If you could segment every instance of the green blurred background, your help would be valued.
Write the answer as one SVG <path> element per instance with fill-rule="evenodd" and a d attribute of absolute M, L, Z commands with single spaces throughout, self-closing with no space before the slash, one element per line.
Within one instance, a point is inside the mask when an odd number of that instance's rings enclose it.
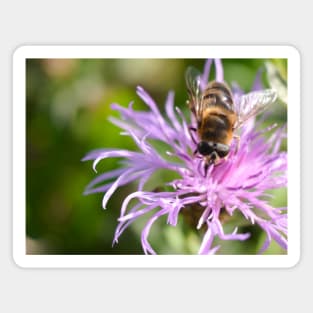
<path fill-rule="evenodd" d="M 161 112 L 169 89 L 175 91 L 175 104 L 188 114 L 185 104 L 187 97 L 184 78 L 184 72 L 188 65 L 196 66 L 202 71 L 205 60 L 181 59 L 27 59 L 27 155 L 26 208 L 27 254 L 141 254 L 140 232 L 145 222 L 145 217 L 139 220 L 123 233 L 118 244 L 112 248 L 112 241 L 122 201 L 129 193 L 135 191 L 135 185 L 123 186 L 111 199 L 105 212 L 101 206 L 102 194 L 83 196 L 84 187 L 97 175 L 92 171 L 92 162 L 81 162 L 81 158 L 90 150 L 106 147 L 122 147 L 128 149 L 136 149 L 131 140 L 124 136 L 120 136 L 120 130 L 107 120 L 109 116 L 118 116 L 109 108 L 112 102 L 125 106 L 134 99 L 136 109 L 147 109 L 135 92 L 136 85 L 141 85 L 149 92 L 159 105 Z M 246 92 L 251 88 L 257 71 L 267 65 L 262 77 L 266 87 L 271 85 L 280 90 L 280 100 L 266 124 L 275 122 L 282 124 L 286 122 L 287 112 L 285 100 L 287 87 L 286 81 L 287 71 L 286 60 L 280 59 L 271 60 L 257 59 L 223 59 L 225 81 L 229 82 L 236 81 Z M 201 240 L 198 233 L 190 229 L 182 219 L 177 227 L 170 227 L 162 218 L 153 228 L 149 239 L 156 251 L 166 254 L 183 254 L 196 253 Z M 245 242 L 224 242 L 220 253 L 230 254 L 255 254 L 264 238 L 259 229 L 243 226 L 245 231 L 253 231 L 253 237 Z M 287 191 L 284 189 L 273 191 L 274 196 L 272 204 L 279 207 L 287 205 Z M 118 159 L 111 159 L 101 162 L 98 168 L 99 172 L 116 168 Z M 274 242 L 267 253 L 278 254 L 284 253 Z M 162 185 L 162 174 L 158 178 Z"/>

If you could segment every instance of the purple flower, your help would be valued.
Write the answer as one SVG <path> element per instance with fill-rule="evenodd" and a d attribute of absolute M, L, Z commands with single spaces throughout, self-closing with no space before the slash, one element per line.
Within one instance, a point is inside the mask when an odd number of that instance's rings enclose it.
<path fill-rule="evenodd" d="M 162 116 L 155 102 L 142 87 L 137 87 L 137 95 L 148 105 L 149 111 L 135 111 L 130 103 L 128 109 L 117 104 L 112 104 L 112 109 L 120 113 L 122 119 L 110 118 L 111 122 L 121 128 L 124 134 L 131 136 L 138 148 L 138 152 L 120 149 L 103 149 L 90 152 L 83 160 L 94 160 L 93 167 L 96 172 L 96 165 L 103 159 L 113 157 L 123 159 L 121 168 L 101 174 L 87 186 L 85 193 L 105 192 L 102 203 L 105 209 L 112 194 L 121 186 L 135 181 L 138 185 L 137 190 L 126 197 L 123 202 L 113 242 L 117 243 L 118 239 L 126 228 L 139 217 L 148 213 L 152 214 L 142 231 L 141 238 L 142 247 L 146 254 L 156 254 L 147 239 L 153 223 L 163 215 L 167 216 L 167 223 L 171 226 L 177 226 L 179 213 L 197 220 L 194 226 L 203 237 L 198 254 L 214 254 L 220 247 L 213 244 L 214 239 L 243 241 L 249 238 L 250 233 L 238 233 L 238 227 L 234 227 L 231 233 L 225 233 L 224 226 L 225 220 L 231 219 L 237 211 L 250 225 L 258 225 L 267 235 L 260 253 L 267 249 L 273 238 L 282 248 L 287 249 L 287 219 L 286 208 L 275 208 L 269 205 L 267 191 L 287 186 L 287 153 L 280 151 L 281 142 L 286 136 L 286 128 L 272 127 L 259 131 L 257 122 L 252 118 L 241 128 L 239 148 L 233 140 L 228 157 L 216 165 L 211 165 L 205 176 L 203 159 L 194 155 L 196 145 L 191 137 L 188 123 L 179 108 L 174 108 L 174 94 L 169 92 L 165 105 L 166 118 Z M 152 175 L 162 168 L 177 174 L 179 178 L 163 183 L 169 191 L 155 190 L 147 190 L 146 186 Z M 208 80 L 212 60 L 208 60 L 201 78 L 201 89 L 205 88 Z M 224 81 L 223 68 L 220 60 L 215 60 L 216 81 Z M 242 93 L 238 85 L 233 88 L 235 103 Z M 167 148 L 160 152 L 154 145 L 155 141 L 163 143 Z M 260 89 L 260 80 L 258 75 L 253 89 Z M 269 138 L 265 136 L 271 129 L 273 133 Z"/>

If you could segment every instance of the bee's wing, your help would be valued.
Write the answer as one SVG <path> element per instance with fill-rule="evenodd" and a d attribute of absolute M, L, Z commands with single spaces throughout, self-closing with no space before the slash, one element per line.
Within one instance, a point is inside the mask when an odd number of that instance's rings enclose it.
<path fill-rule="evenodd" d="M 192 111 L 196 118 L 198 123 L 201 122 L 202 116 L 203 107 L 202 100 L 202 94 L 200 89 L 200 85 L 201 73 L 195 68 L 191 66 L 187 68 L 185 75 L 186 84 L 189 96 L 189 99 L 188 104 L 191 111 Z"/>
<path fill-rule="evenodd" d="M 265 90 L 257 91 L 246 94 L 239 97 L 234 106 L 234 108 L 238 118 L 234 128 L 237 129 L 243 125 L 248 119 L 260 113 L 266 109 L 270 104 L 274 103 L 277 98 L 277 92 L 273 89 L 267 89 Z"/>

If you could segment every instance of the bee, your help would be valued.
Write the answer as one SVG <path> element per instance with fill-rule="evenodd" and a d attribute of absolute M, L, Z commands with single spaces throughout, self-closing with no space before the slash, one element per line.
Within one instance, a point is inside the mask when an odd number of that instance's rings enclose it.
<path fill-rule="evenodd" d="M 233 138 L 237 138 L 237 149 L 238 149 L 240 137 L 235 133 L 247 120 L 265 110 L 270 104 L 274 103 L 277 97 L 276 91 L 272 89 L 268 89 L 252 92 L 241 96 L 235 100 L 229 87 L 224 82 L 212 81 L 201 92 L 200 83 L 201 74 L 195 67 L 188 67 L 186 71 L 185 77 L 187 89 L 189 96 L 187 103 L 196 120 L 197 128 L 190 127 L 191 131 L 197 132 L 199 140 L 197 143 L 191 135 L 197 146 L 194 153 L 199 155 L 204 159 L 205 165 L 205 174 L 210 164 L 218 164 L 221 159 L 227 158 Z"/>

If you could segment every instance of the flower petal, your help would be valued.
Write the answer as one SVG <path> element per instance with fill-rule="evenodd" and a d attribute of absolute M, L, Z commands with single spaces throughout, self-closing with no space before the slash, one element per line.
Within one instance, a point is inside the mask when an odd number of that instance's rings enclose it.
<path fill-rule="evenodd" d="M 144 250 L 145 254 L 156 254 L 156 253 L 151 246 L 148 241 L 148 236 L 151 228 L 153 224 L 158 218 L 167 213 L 168 213 L 168 210 L 164 209 L 162 209 L 153 215 L 148 221 L 142 232 L 141 238 L 142 246 Z"/>

